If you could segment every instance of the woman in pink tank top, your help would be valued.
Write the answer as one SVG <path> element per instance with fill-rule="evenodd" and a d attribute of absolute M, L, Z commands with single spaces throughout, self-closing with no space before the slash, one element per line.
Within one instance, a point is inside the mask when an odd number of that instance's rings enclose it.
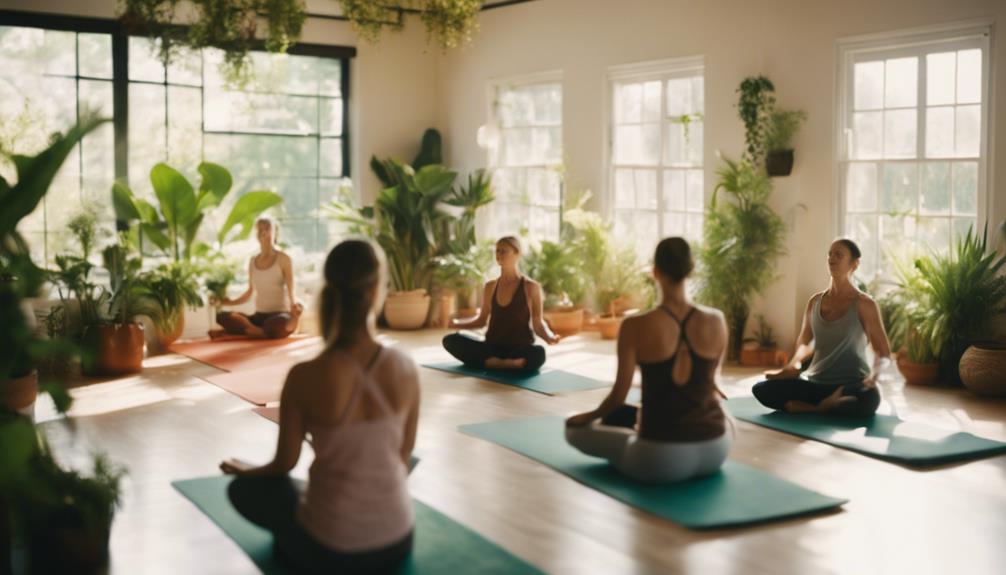
<path fill-rule="evenodd" d="M 333 248 L 325 263 L 325 286 L 321 298 L 322 331 L 329 345 L 316 359 L 292 367 L 281 394 L 279 439 L 275 459 L 265 466 L 251 467 L 233 459 L 221 463 L 222 471 L 240 476 L 229 487 L 229 498 L 241 515 L 274 533 L 276 553 L 300 571 L 312 573 L 382 573 L 395 571 L 411 551 L 414 516 L 407 485 L 408 465 L 415 440 L 419 400 L 418 372 L 413 361 L 399 350 L 382 348 L 374 339 L 375 310 L 380 306 L 383 268 L 377 249 L 366 241 L 348 240 Z M 287 473 L 297 464 L 305 435 L 310 432 L 315 455 L 307 484 L 290 479 Z"/>

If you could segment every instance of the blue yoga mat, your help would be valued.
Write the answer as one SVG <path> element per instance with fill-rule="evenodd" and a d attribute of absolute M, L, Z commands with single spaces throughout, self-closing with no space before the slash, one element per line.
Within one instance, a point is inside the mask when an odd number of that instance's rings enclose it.
<path fill-rule="evenodd" d="M 473 377 L 514 386 L 545 394 L 552 395 L 558 392 L 576 391 L 610 387 L 613 383 L 598 380 L 560 370 L 546 370 L 531 374 L 502 370 L 494 370 L 470 368 L 459 362 L 423 363 L 424 367 L 446 372 Z"/>
<path fill-rule="evenodd" d="M 582 453 L 566 443 L 564 435 L 564 419 L 554 416 L 541 417 L 464 425 L 459 428 L 462 432 L 490 441 L 533 459 L 588 486 L 632 506 L 692 529 L 720 528 L 771 521 L 837 508 L 848 501 L 823 495 L 754 468 L 728 460 L 718 474 L 667 485 L 644 484 L 623 476 L 605 461 Z"/>
<path fill-rule="evenodd" d="M 739 419 L 782 432 L 818 441 L 880 459 L 915 466 L 926 466 L 981 458 L 1006 453 L 1006 443 L 991 440 L 963 432 L 948 432 L 919 422 L 907 422 L 891 415 L 876 415 L 871 418 L 853 418 L 834 415 L 810 414 L 792 414 L 772 410 L 762 405 L 753 397 L 730 398 L 725 404 L 730 412 Z"/>
<path fill-rule="evenodd" d="M 540 574 L 540 571 L 469 529 L 422 503 L 414 499 L 416 520 L 412 555 L 401 570 L 400 574 L 458 575 L 466 573 L 509 574 Z M 210 477 L 177 481 L 171 484 L 220 527 L 251 559 L 265 575 L 287 575 L 294 571 L 274 557 L 272 534 L 248 521 L 233 508 L 228 499 L 227 488 L 233 477 L 221 475 Z"/>

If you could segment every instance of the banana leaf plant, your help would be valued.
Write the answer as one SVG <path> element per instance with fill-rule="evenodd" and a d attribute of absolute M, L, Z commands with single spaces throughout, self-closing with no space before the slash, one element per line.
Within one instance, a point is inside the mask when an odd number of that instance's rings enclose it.
<path fill-rule="evenodd" d="M 158 203 L 157 207 L 137 196 L 124 183 L 116 182 L 113 186 L 113 200 L 117 219 L 137 226 L 133 233 L 147 240 L 175 261 L 189 261 L 209 253 L 212 247 L 199 239 L 201 227 L 210 211 L 219 207 L 232 189 L 233 180 L 229 170 L 217 164 L 203 161 L 198 168 L 201 178 L 198 190 L 177 170 L 161 162 L 152 168 L 150 178 Z M 271 190 L 248 191 L 237 199 L 216 236 L 216 248 L 220 249 L 229 242 L 248 238 L 255 221 L 265 211 L 281 203 L 283 198 Z"/>
<path fill-rule="evenodd" d="M 412 167 L 390 158 L 381 164 L 392 185 L 380 191 L 373 206 L 357 207 L 350 199 L 334 199 L 324 208 L 327 214 L 337 220 L 349 225 L 349 231 L 373 238 L 385 250 L 392 287 L 396 291 L 410 291 L 420 289 L 429 289 L 435 264 L 433 259 L 439 255 L 446 244 L 445 233 L 446 225 L 454 221 L 454 216 L 443 208 L 457 175 L 440 164 L 427 165 L 415 172 Z"/>
<path fill-rule="evenodd" d="M 476 245 L 476 217 L 478 210 L 486 206 L 496 199 L 491 187 L 492 178 L 485 170 L 480 169 L 468 175 L 467 186 L 459 186 L 453 189 L 445 200 L 447 204 L 460 210 L 460 215 L 454 222 L 452 228 L 449 232 L 451 236 L 446 252 L 451 253 L 466 253 Z"/>

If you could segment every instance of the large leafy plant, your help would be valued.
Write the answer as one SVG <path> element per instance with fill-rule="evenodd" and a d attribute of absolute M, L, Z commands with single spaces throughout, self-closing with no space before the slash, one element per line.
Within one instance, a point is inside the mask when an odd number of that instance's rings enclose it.
<path fill-rule="evenodd" d="M 615 301 L 621 299 L 640 300 L 646 290 L 646 269 L 639 259 L 633 246 L 619 244 L 612 236 L 611 225 L 603 220 L 599 214 L 584 210 L 582 206 L 588 196 L 564 214 L 562 239 L 571 246 L 579 267 L 584 299 L 598 313 L 611 313 Z"/>
<path fill-rule="evenodd" d="M 747 161 L 735 161 L 725 158 L 725 165 L 717 171 L 719 182 L 710 201 L 703 230 L 703 243 L 699 252 L 701 264 L 697 300 L 724 311 L 730 329 L 732 358 L 738 356 L 743 340 L 752 299 L 774 280 L 774 261 L 784 253 L 785 224 L 768 204 L 772 188 L 769 178 Z"/>
<path fill-rule="evenodd" d="M 544 308 L 551 309 L 580 305 L 585 302 L 585 283 L 579 269 L 580 262 L 576 249 L 569 243 L 543 240 L 537 246 L 533 246 L 524 261 L 527 274 L 539 282 L 545 295 Z"/>

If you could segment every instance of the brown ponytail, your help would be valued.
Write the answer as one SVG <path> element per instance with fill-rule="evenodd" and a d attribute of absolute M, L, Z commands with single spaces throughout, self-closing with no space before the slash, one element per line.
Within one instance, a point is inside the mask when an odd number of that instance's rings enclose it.
<path fill-rule="evenodd" d="M 379 284 L 381 276 L 381 260 L 374 246 L 368 240 L 345 240 L 331 250 L 326 260 L 324 269 L 325 285 L 321 293 L 320 318 L 322 335 L 330 346 L 343 347 L 352 344 L 365 327 L 376 302 L 375 289 Z"/>

